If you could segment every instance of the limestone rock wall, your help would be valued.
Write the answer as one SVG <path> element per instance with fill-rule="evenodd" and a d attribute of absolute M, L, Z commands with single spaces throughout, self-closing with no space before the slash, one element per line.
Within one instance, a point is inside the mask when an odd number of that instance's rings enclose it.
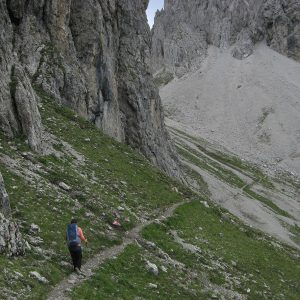
<path fill-rule="evenodd" d="M 294 0 L 211 0 L 165 0 L 164 9 L 157 12 L 152 33 L 152 63 L 154 72 L 164 68 L 179 76 L 192 69 L 198 67 L 206 53 L 207 45 L 213 45 L 224 48 L 234 45 L 232 53 L 235 58 L 242 59 L 252 54 L 255 43 L 264 39 L 271 48 L 287 56 L 300 61 L 300 0 Z"/>
<path fill-rule="evenodd" d="M 148 4 L 148 0 L 27 0 L 0 0 L 0 128 L 10 136 L 20 133 L 27 135 L 29 144 L 36 150 L 42 150 L 43 128 L 38 108 L 39 100 L 34 90 L 38 88 L 55 98 L 58 103 L 66 105 L 94 123 L 105 132 L 121 142 L 126 142 L 143 153 L 153 162 L 161 167 L 171 175 L 178 175 L 177 160 L 164 125 L 161 102 L 150 72 L 150 56 L 151 38 L 145 12 Z"/>
<path fill-rule="evenodd" d="M 10 206 L 9 197 L 6 191 L 4 182 L 1 172 L 0 174 L 0 216 L 0 254 L 6 253 L 9 256 L 14 256 L 23 255 L 25 252 L 25 243 L 19 230 L 18 224 L 10 219 L 11 210 Z"/>
<path fill-rule="evenodd" d="M 9 256 L 17 256 L 24 255 L 25 253 L 25 242 L 19 230 L 17 223 L 5 217 L 4 216 L 4 215 L 0 213 L 0 254 L 5 254 Z"/>

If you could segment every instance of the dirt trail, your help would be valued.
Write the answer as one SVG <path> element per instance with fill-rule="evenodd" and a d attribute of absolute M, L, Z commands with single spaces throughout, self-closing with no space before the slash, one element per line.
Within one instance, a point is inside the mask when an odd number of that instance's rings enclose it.
<path fill-rule="evenodd" d="M 173 205 L 169 207 L 156 218 L 145 222 L 141 223 L 128 232 L 124 238 L 122 244 L 112 247 L 100 252 L 93 257 L 85 263 L 82 267 L 84 271 L 85 277 L 77 275 L 73 273 L 59 283 L 54 288 L 49 294 L 47 300 L 68 300 L 71 298 L 65 294 L 70 292 L 74 287 L 93 276 L 94 272 L 106 261 L 115 257 L 122 253 L 127 246 L 134 243 L 139 236 L 142 229 L 158 220 L 162 221 L 163 219 L 171 217 L 176 209 L 180 206 L 189 202 L 187 201 L 183 201 Z"/>

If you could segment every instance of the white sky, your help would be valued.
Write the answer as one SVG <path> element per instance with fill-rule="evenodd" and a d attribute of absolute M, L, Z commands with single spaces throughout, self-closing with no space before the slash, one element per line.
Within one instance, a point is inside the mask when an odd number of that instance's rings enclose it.
<path fill-rule="evenodd" d="M 164 5 L 164 0 L 150 0 L 149 3 L 149 5 L 147 11 L 148 22 L 150 26 L 150 28 L 152 28 L 154 21 L 155 13 L 157 10 L 158 9 L 160 10 Z"/>

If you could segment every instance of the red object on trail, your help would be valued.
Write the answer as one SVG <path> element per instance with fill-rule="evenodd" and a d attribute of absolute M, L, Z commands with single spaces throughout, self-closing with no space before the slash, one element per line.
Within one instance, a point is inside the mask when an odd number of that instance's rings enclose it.
<path fill-rule="evenodd" d="M 117 220 L 113 220 L 115 221 L 111 224 L 117 227 L 120 227 L 121 225 L 121 223 Z"/>

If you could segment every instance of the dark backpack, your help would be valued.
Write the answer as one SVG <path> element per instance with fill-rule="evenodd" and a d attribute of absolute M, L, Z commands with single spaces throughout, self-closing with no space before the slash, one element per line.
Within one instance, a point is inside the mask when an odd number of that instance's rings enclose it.
<path fill-rule="evenodd" d="M 76 246 L 80 245 L 80 239 L 78 235 L 78 229 L 77 224 L 73 223 L 74 224 L 69 224 L 67 228 L 67 241 L 69 246 Z"/>

